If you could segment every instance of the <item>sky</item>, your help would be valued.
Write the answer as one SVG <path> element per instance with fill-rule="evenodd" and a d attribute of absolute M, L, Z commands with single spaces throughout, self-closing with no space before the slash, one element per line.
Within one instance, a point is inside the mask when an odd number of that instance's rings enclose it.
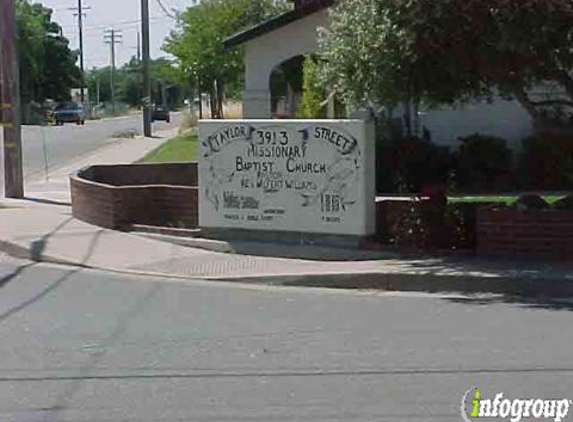
<path fill-rule="evenodd" d="M 123 43 L 116 46 L 116 62 L 118 66 L 127 62 L 137 52 L 137 33 L 141 30 L 140 15 L 140 0 L 82 0 L 83 6 L 92 8 L 85 11 L 84 24 L 84 57 L 86 69 L 110 65 L 110 46 L 104 43 L 104 30 L 111 29 L 121 30 L 123 37 Z M 175 21 L 167 16 L 162 10 L 158 2 L 161 1 L 168 10 L 176 9 L 181 11 L 192 4 L 193 0 L 149 0 L 150 14 L 150 34 L 151 54 L 152 58 L 166 56 L 161 47 L 165 38 L 175 26 Z M 75 11 L 70 9 L 78 6 L 78 0 L 34 0 L 54 10 L 53 20 L 61 25 L 65 35 L 70 41 L 70 48 L 75 49 L 79 48 L 79 36 L 77 24 L 77 19 L 74 15 Z"/>

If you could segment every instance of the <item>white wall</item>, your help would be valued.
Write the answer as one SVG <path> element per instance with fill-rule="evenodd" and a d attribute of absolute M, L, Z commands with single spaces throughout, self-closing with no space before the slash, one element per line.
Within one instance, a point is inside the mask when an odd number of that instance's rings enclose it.
<path fill-rule="evenodd" d="M 326 26 L 328 22 L 328 15 L 327 8 L 317 12 L 283 27 L 254 39 L 246 43 L 245 53 L 246 79 L 246 89 L 243 96 L 243 112 L 245 118 L 271 118 L 270 76 L 274 68 L 286 60 L 299 55 L 317 53 L 317 28 Z"/>
<path fill-rule="evenodd" d="M 520 149 L 520 141 L 532 133 L 532 125 L 528 113 L 515 101 L 509 101 L 501 99 L 497 99 L 491 104 L 484 102 L 469 104 L 459 108 L 442 108 L 438 110 L 422 111 L 420 116 L 421 120 L 421 125 L 426 127 L 430 130 L 433 142 L 439 145 L 448 146 L 456 148 L 459 144 L 458 138 L 478 133 L 500 137 L 508 141 L 508 147 L 512 149 Z"/>

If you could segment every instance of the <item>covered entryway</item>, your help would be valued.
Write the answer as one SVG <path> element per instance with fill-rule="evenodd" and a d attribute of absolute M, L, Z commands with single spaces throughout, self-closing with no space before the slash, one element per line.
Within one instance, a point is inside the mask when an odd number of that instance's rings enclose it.
<path fill-rule="evenodd" d="M 270 79 L 271 105 L 272 118 L 295 118 L 300 110 L 302 101 L 303 85 L 303 69 L 305 56 L 296 56 L 282 63 L 275 68 L 271 74 Z"/>
<path fill-rule="evenodd" d="M 241 44 L 245 44 L 245 83 L 246 87 L 243 97 L 243 118 L 272 118 L 271 75 L 276 68 L 291 59 L 310 54 L 314 54 L 318 51 L 317 34 L 317 28 L 327 26 L 328 22 L 327 8 L 332 5 L 332 0 L 296 0 L 294 9 L 248 30 L 233 36 L 224 42 L 229 49 Z"/>

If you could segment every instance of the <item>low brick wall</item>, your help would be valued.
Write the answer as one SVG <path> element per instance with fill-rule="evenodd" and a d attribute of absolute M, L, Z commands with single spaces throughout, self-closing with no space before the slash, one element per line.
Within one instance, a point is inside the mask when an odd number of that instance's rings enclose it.
<path fill-rule="evenodd" d="M 573 211 L 547 210 L 535 210 L 519 211 L 515 209 L 497 209 L 479 208 L 477 218 L 477 248 L 478 254 L 485 255 L 510 256 L 524 256 L 559 259 L 573 259 Z"/>
<path fill-rule="evenodd" d="M 95 166 L 89 168 L 85 174 L 91 181 L 114 186 L 129 186 L 162 185 L 179 186 L 198 187 L 198 182 L 197 167 L 196 163 L 170 163 L 168 164 L 137 164 L 117 165 Z"/>
<path fill-rule="evenodd" d="M 136 224 L 193 228 L 198 227 L 198 205 L 197 166 L 195 162 L 186 164 L 150 164 L 140 165 L 94 166 L 82 170 L 71 176 L 72 209 L 74 217 L 89 223 L 108 228 L 121 228 Z"/>

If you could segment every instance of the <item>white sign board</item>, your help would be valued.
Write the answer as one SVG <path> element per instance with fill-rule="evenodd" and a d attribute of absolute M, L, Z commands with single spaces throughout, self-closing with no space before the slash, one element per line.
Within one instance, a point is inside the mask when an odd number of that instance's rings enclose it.
<path fill-rule="evenodd" d="M 372 123 L 356 120 L 246 120 L 237 121 L 206 120 L 199 123 L 200 158 L 199 163 L 199 225 L 204 228 L 225 228 L 365 236 L 375 232 L 374 144 Z"/>

